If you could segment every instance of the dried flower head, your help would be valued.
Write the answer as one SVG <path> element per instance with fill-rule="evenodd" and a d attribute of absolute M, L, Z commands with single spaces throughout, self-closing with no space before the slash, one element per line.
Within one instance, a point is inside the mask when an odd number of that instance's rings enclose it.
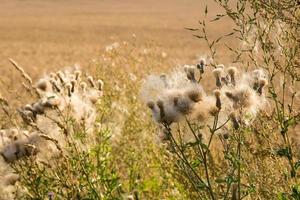
<path fill-rule="evenodd" d="M 99 92 L 100 91 L 104 90 L 103 89 L 104 84 L 102 80 L 98 79 L 100 80 L 97 80 L 97 84 Z"/>
<path fill-rule="evenodd" d="M 235 113 L 233 112 L 231 113 L 230 113 L 229 117 L 233 125 L 233 128 L 237 130 L 240 126 L 240 124 L 237 118 Z"/>
<path fill-rule="evenodd" d="M 237 68 L 235 67 L 229 67 L 227 70 L 228 73 L 230 77 L 231 84 L 235 86 L 236 84 L 236 78 L 235 77 L 237 72 Z"/>
<path fill-rule="evenodd" d="M 40 79 L 37 84 L 36 87 L 40 90 L 45 92 L 48 91 L 49 86 L 48 81 L 44 79 Z"/>
<path fill-rule="evenodd" d="M 214 90 L 214 94 L 216 99 L 216 106 L 220 111 L 221 107 L 221 97 L 220 99 L 221 94 L 220 90 L 216 89 L 218 90 Z"/>
<path fill-rule="evenodd" d="M 92 76 L 88 76 L 87 79 L 91 86 L 91 87 L 95 88 L 95 84 Z"/>
<path fill-rule="evenodd" d="M 184 70 L 186 73 L 188 80 L 193 81 L 191 82 L 196 82 L 195 73 L 195 66 L 185 65 L 184 68 Z"/>
<path fill-rule="evenodd" d="M 223 70 L 222 68 L 217 68 L 212 71 L 214 76 L 216 80 L 216 86 L 219 88 L 223 87 L 222 86 L 221 81 L 221 77 Z"/>

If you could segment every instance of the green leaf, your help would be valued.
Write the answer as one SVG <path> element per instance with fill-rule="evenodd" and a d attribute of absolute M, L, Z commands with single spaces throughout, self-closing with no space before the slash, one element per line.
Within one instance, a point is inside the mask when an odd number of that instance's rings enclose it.
<path fill-rule="evenodd" d="M 288 148 L 282 148 L 278 150 L 277 149 L 277 154 L 278 156 L 290 158 L 291 157 L 290 152 Z"/>
<path fill-rule="evenodd" d="M 298 160 L 294 165 L 295 170 L 297 170 L 300 166 L 300 160 Z"/>

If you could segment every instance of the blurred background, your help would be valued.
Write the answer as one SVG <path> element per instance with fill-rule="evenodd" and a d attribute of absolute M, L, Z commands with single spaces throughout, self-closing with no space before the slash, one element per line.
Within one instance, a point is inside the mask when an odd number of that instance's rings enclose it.
<path fill-rule="evenodd" d="M 176 63 L 183 63 L 194 58 L 204 50 L 198 40 L 184 27 L 196 27 L 198 22 L 201 18 L 206 4 L 211 14 L 217 13 L 218 11 L 212 1 L 202 0 L 166 0 L 162 1 L 156 0 L 0 0 L 0 73 L 4 71 L 8 64 L 7 58 L 10 57 L 21 63 L 25 69 L 41 70 L 47 68 L 59 68 L 77 63 L 83 66 L 88 65 L 89 61 L 100 55 L 100 52 L 104 50 L 106 46 L 116 41 L 122 41 L 131 40 L 133 36 L 137 42 L 144 46 L 149 40 L 166 49 L 168 57 Z M 221 23 L 220 26 L 215 27 L 211 30 L 213 34 L 226 27 L 226 23 Z"/>

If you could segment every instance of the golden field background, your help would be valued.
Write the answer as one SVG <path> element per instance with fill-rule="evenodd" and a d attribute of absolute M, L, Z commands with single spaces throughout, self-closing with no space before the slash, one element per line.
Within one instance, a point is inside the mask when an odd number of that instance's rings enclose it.
<path fill-rule="evenodd" d="M 106 46 L 116 41 L 123 41 L 132 40 L 132 34 L 136 35 L 137 46 L 146 46 L 149 41 L 153 42 L 157 45 L 162 47 L 167 54 L 167 59 L 174 64 L 181 64 L 195 60 L 197 56 L 205 54 L 205 49 L 199 40 L 193 37 L 191 32 L 183 28 L 188 27 L 197 27 L 197 22 L 203 15 L 204 8 L 207 3 L 211 14 L 218 12 L 211 1 L 181 0 L 154 1 L 150 0 L 124 0 L 120 1 L 114 0 L 75 0 L 55 1 L 47 0 L 43 1 L 33 0 L 1 0 L 0 15 L 0 72 L 5 78 L 15 82 L 15 73 L 9 65 L 8 58 L 13 58 L 27 71 L 29 70 L 33 78 L 37 78 L 37 74 L 47 71 L 73 65 L 77 63 L 84 67 L 88 66 L 91 60 L 100 56 Z M 225 21 L 211 28 L 210 36 L 215 36 L 229 25 Z"/>
<path fill-rule="evenodd" d="M 209 55 L 207 44 L 193 36 L 193 32 L 184 28 L 199 28 L 198 20 L 203 20 L 205 7 L 208 7 L 207 21 L 224 11 L 211 0 L 48 0 L 0 0 L 0 93 L 8 100 L 13 111 L 12 120 L 2 120 L 0 129 L 12 128 L 12 121 L 21 121 L 16 109 L 34 100 L 22 86 L 23 79 L 18 71 L 9 63 L 9 58 L 15 60 L 32 78 L 34 83 L 46 74 L 78 64 L 84 73 L 104 81 L 104 99 L 99 107 L 98 116 L 111 131 L 112 159 L 120 179 L 125 194 L 131 195 L 136 191 L 140 192 L 141 199 L 187 199 L 190 194 L 181 180 L 183 176 L 177 171 L 176 164 L 158 143 L 157 136 L 159 130 L 153 122 L 149 110 L 142 103 L 139 96 L 142 80 L 150 74 L 166 73 L 178 65 L 189 64 L 196 64 L 201 57 Z M 250 135 L 248 147 L 245 152 L 247 162 L 244 167 L 247 174 L 242 181 L 255 184 L 256 191 L 245 199 L 273 199 L 275 194 L 292 191 L 290 185 L 299 184 L 299 180 L 288 180 L 282 181 L 288 171 L 287 160 L 272 155 L 282 144 L 277 128 L 268 127 L 269 134 Z M 218 64 L 222 63 L 226 66 L 231 65 L 234 57 L 223 43 L 235 48 L 238 44 L 238 40 L 233 36 L 217 45 L 218 49 L 216 59 Z M 208 23 L 207 33 L 211 40 L 232 32 L 233 25 L 227 17 L 217 22 Z M 203 87 L 210 92 L 215 88 L 215 80 L 211 78 L 211 68 L 207 67 L 202 83 Z M 115 43 L 119 44 L 116 50 L 106 51 L 107 47 Z M 252 147 L 257 151 L 258 156 L 252 153 Z M 259 121 L 258 129 L 264 129 Z M 246 67 L 235 65 L 240 69 Z"/>

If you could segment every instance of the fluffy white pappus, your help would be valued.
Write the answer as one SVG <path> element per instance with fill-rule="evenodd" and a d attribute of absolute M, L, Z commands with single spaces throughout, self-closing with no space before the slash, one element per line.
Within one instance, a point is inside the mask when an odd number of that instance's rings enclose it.
<path fill-rule="evenodd" d="M 160 76 L 150 75 L 144 81 L 141 88 L 140 95 L 141 100 L 146 103 L 149 101 L 156 101 L 161 94 L 162 90 L 165 90 L 167 86 L 165 80 L 166 82 L 166 77 L 162 78 Z"/>
<path fill-rule="evenodd" d="M 253 88 L 257 87 L 259 87 L 255 85 L 260 83 L 259 82 L 261 79 L 268 80 L 268 77 L 266 72 L 262 69 L 256 69 L 251 72 L 247 72 L 242 74 L 241 78 L 237 81 L 239 84 L 248 85 Z"/>
<path fill-rule="evenodd" d="M 37 148 L 33 145 L 37 144 L 38 140 L 38 136 L 36 135 L 32 135 L 27 138 L 18 139 L 13 141 L 12 141 L 2 148 L 4 149 L 1 150 L 1 154 L 4 159 L 7 163 L 11 163 L 25 156 L 28 156 L 33 155 L 37 153 Z"/>
<path fill-rule="evenodd" d="M 37 83 L 35 87 L 37 88 L 40 93 L 52 91 L 51 84 L 47 79 L 41 78 L 43 79 L 40 79 Z"/>
<path fill-rule="evenodd" d="M 156 103 L 160 113 L 160 118 L 156 119 L 157 122 L 161 122 L 165 123 L 170 124 L 174 122 L 177 122 L 181 120 L 183 116 L 183 114 L 179 109 L 178 107 L 174 106 L 174 100 L 171 98 L 167 98 L 163 100 L 158 100 Z"/>
<path fill-rule="evenodd" d="M 249 122 L 253 119 L 254 119 L 257 114 L 263 107 L 267 105 L 266 102 L 267 102 L 264 96 L 265 95 L 258 95 L 258 93 L 252 88 L 248 85 L 244 84 L 239 84 L 239 86 L 231 90 L 229 90 L 225 91 L 225 94 L 230 101 L 231 101 L 233 110 L 235 110 L 239 112 L 243 116 L 243 120 L 245 120 L 245 122 Z"/>
<path fill-rule="evenodd" d="M 181 89 L 185 88 L 191 84 L 193 84 L 188 78 L 186 72 L 184 71 L 184 67 L 181 67 L 174 70 L 174 71 L 167 76 L 168 88 L 173 89 Z M 194 70 L 193 66 L 188 66 L 189 70 Z"/>
<path fill-rule="evenodd" d="M 75 95 L 73 95 L 70 100 L 71 113 L 72 117 L 74 117 L 77 123 L 84 123 L 85 127 L 89 130 L 92 129 L 94 123 L 96 119 L 96 110 L 90 101 L 87 101 L 83 99 L 79 96 Z"/>
<path fill-rule="evenodd" d="M 143 102 L 147 102 L 150 100 L 155 101 L 159 99 L 162 95 L 163 94 L 171 90 L 184 90 L 188 88 L 196 88 L 197 83 L 196 85 L 195 83 L 190 81 L 187 77 L 187 75 L 183 68 L 178 68 L 175 70 L 168 75 L 164 74 L 163 74 L 159 76 L 151 75 L 149 76 L 145 79 L 141 89 L 140 95 Z"/>
<path fill-rule="evenodd" d="M 215 102 L 216 102 L 214 97 L 213 96 L 209 96 L 203 95 L 202 100 L 196 103 L 191 114 L 191 119 L 197 120 L 202 123 L 208 123 L 212 117 L 213 116 L 212 113 L 214 110 L 215 107 L 216 109 Z"/>

